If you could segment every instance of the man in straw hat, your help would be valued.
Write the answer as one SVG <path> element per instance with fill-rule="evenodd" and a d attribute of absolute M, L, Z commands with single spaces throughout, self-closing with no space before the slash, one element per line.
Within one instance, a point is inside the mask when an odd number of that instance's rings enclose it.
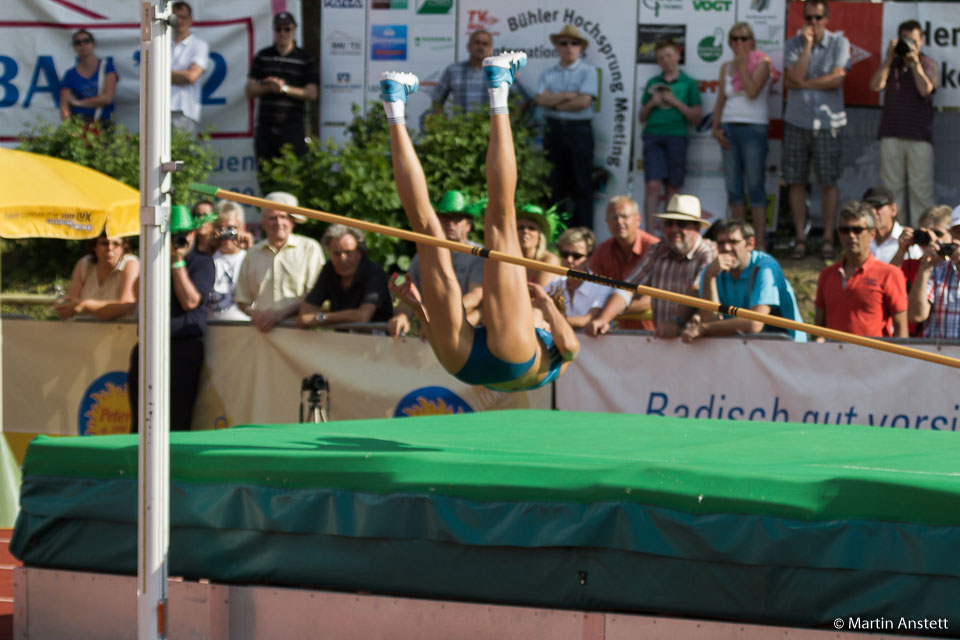
<path fill-rule="evenodd" d="M 249 316 L 260 332 L 268 332 L 277 324 L 297 313 L 304 298 L 314 285 L 325 262 L 322 249 L 316 240 L 293 233 L 295 223 L 306 222 L 305 216 L 272 209 L 264 209 L 261 213 L 261 225 L 267 237 L 253 246 L 246 255 L 238 273 L 234 297 L 238 307 Z M 298 198 L 287 192 L 273 192 L 265 196 L 267 200 L 290 206 L 298 206 Z"/>
<path fill-rule="evenodd" d="M 540 388 L 559 377 L 579 351 L 579 341 L 554 302 L 539 285 L 527 283 L 524 267 L 492 259 L 484 263 L 482 309 L 485 325 L 475 327 L 468 322 L 452 264 L 450 251 L 425 243 L 416 244 L 423 272 L 423 294 L 409 279 L 399 287 L 394 279 L 391 290 L 414 310 L 441 366 L 466 384 L 483 385 L 498 391 L 522 391 Z M 484 224 L 485 246 L 491 250 L 520 257 L 515 204 L 517 169 L 507 101 L 510 86 L 526 63 L 526 54 L 512 52 L 485 59 L 483 63 L 490 97 L 490 135 L 486 166 L 488 197 Z M 381 94 L 389 126 L 392 159 L 397 191 L 413 231 L 440 239 L 446 236 L 429 199 L 425 176 L 403 120 L 407 96 L 418 89 L 418 79 L 413 74 L 388 72 L 381 74 Z M 543 320 L 537 323 L 535 309 L 542 313 Z"/>
<path fill-rule="evenodd" d="M 483 211 L 485 201 L 470 202 L 466 194 L 460 191 L 449 190 L 434 207 L 447 240 L 478 246 L 469 239 L 475 216 Z M 480 301 L 482 296 L 483 258 L 466 253 L 452 252 L 451 257 L 454 271 L 463 299 L 463 304 L 469 322 L 474 325 L 480 323 Z M 409 331 L 412 311 L 405 305 L 399 305 L 393 318 L 389 321 L 388 330 L 393 337 L 400 337 Z M 418 288 L 422 290 L 422 271 L 418 254 L 412 259 L 406 275 Z"/>
<path fill-rule="evenodd" d="M 580 59 L 588 44 L 574 25 L 566 24 L 561 31 L 549 36 L 559 55 L 559 62 L 542 73 L 538 82 L 536 103 L 543 108 L 546 119 L 544 146 L 549 160 L 553 166 L 550 182 L 554 203 L 563 203 L 568 197 L 572 204 L 567 210 L 571 215 L 571 226 L 584 226 L 593 229 L 593 189 L 591 176 L 594 148 L 594 140 L 592 128 L 593 104 L 598 95 L 598 78 L 596 68 Z"/>
<path fill-rule="evenodd" d="M 698 295 L 699 277 L 702 270 L 716 259 L 717 248 L 714 242 L 702 237 L 701 231 L 711 224 L 702 218 L 700 202 L 696 196 L 677 194 L 670 199 L 665 212 L 656 215 L 664 221 L 664 240 L 651 246 L 633 272 L 626 279 L 632 283 L 684 294 Z M 655 336 L 661 338 L 673 338 L 678 337 L 692 315 L 693 308 L 657 299 L 651 302 L 655 325 Z M 592 336 L 608 332 L 611 321 L 627 307 L 633 297 L 629 292 L 617 290 L 618 295 L 611 297 L 601 313 L 586 329 Z"/>

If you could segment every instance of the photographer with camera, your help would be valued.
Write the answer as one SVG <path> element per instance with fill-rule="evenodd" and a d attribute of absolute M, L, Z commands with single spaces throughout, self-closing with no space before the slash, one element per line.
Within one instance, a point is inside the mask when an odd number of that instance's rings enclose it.
<path fill-rule="evenodd" d="M 216 271 L 216 276 L 208 303 L 210 320 L 229 321 L 247 321 L 250 317 L 240 310 L 234 300 L 233 295 L 241 265 L 248 250 L 253 244 L 253 235 L 244 230 L 244 211 L 239 204 L 228 201 L 221 201 L 217 207 L 217 216 L 213 226 L 212 240 L 214 247 L 213 259 Z"/>
<path fill-rule="evenodd" d="M 187 207 L 175 204 L 171 209 L 171 274 L 170 353 L 170 430 L 189 430 L 191 426 L 193 407 L 197 394 L 204 353 L 203 338 L 207 321 L 207 300 L 212 289 L 215 273 L 213 258 L 195 249 L 197 227 Z M 132 349 L 128 374 L 128 391 L 131 407 L 131 432 L 136 434 L 138 427 L 138 375 L 139 371 L 138 344 Z"/>
<path fill-rule="evenodd" d="M 881 178 L 884 185 L 891 190 L 901 211 L 907 211 L 906 187 L 909 183 L 909 215 L 906 219 L 907 226 L 914 226 L 922 211 L 934 205 L 934 153 L 932 139 L 933 95 L 938 85 L 937 63 L 922 53 L 924 41 L 921 25 L 914 19 L 899 24 L 898 38 L 890 41 L 883 64 L 874 73 L 870 81 L 870 88 L 877 92 L 884 92 L 884 104 L 878 136 L 881 142 Z"/>
<path fill-rule="evenodd" d="M 950 230 L 948 238 L 934 237 L 931 233 L 919 265 L 916 279 L 910 290 L 908 302 L 908 315 L 911 322 L 925 322 L 922 334 L 924 338 L 942 339 L 960 339 L 960 275 L 958 271 L 960 260 L 960 205 L 953 210 L 950 219 Z"/>
<path fill-rule="evenodd" d="M 870 251 L 878 260 L 900 267 L 906 258 L 919 259 L 924 250 L 914 242 L 914 229 L 902 226 L 898 221 L 899 209 L 889 189 L 881 186 L 867 189 L 861 200 L 873 208 L 876 221 L 876 236 L 870 244 Z"/>

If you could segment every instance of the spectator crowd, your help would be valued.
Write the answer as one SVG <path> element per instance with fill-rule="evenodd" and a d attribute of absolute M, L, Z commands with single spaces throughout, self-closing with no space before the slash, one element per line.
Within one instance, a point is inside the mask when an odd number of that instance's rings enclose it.
<path fill-rule="evenodd" d="M 721 66 L 711 132 L 721 150 L 730 217 L 707 226 L 698 197 L 684 193 L 689 128 L 703 118 L 697 83 L 681 69 L 680 45 L 667 39 L 655 45 L 659 71 L 643 88 L 639 112 L 645 185 L 641 204 L 626 194 L 609 198 L 604 216 L 610 238 L 598 243 L 593 228 L 593 107 L 598 94 L 597 71 L 581 57 L 590 42 L 571 24 L 550 35 L 558 61 L 539 76 L 532 98 L 515 83 L 510 93 L 521 108 L 541 107 L 545 118 L 544 150 L 554 169 L 549 181 L 552 203 L 517 203 L 517 236 L 524 258 L 802 322 L 795 292 L 777 260 L 765 249 L 767 221 L 768 92 L 781 76 L 768 55 L 758 49 L 751 25 L 739 21 L 727 33 L 732 58 Z M 923 30 L 915 20 L 900 24 L 869 87 L 885 95 L 879 132 L 881 161 L 879 181 L 858 200 L 840 204 L 837 187 L 846 117 L 842 86 L 850 65 L 850 44 L 842 33 L 829 31 L 829 2 L 805 0 L 802 29 L 785 44 L 783 173 L 793 224 L 792 260 L 808 254 L 807 198 L 811 177 L 819 184 L 824 228 L 819 254 L 827 263 L 816 284 L 814 324 L 869 337 L 960 339 L 960 208 L 933 204 L 932 96 L 938 88 L 937 65 L 923 53 Z M 330 225 L 319 242 L 293 231 L 305 218 L 278 208 L 261 210 L 262 239 L 255 243 L 238 204 L 200 202 L 179 225 L 187 243 L 175 249 L 172 261 L 174 342 L 186 367 L 199 371 L 206 320 L 249 321 L 263 334 L 286 322 L 304 329 L 363 323 L 400 338 L 416 328 L 416 313 L 391 299 L 388 273 L 369 257 L 364 233 L 341 225 Z M 580 279 L 529 269 L 528 281 L 545 289 L 572 326 L 598 338 L 615 328 L 652 330 L 654 337 L 694 345 L 704 337 L 772 333 L 805 342 L 808 334 L 627 292 Z M 274 43 L 253 58 L 244 93 L 258 102 L 255 149 L 258 160 L 276 157 L 284 145 L 305 153 L 305 104 L 318 99 L 319 76 L 314 59 L 294 43 L 295 17 L 283 11 L 273 18 Z M 77 264 L 55 310 L 63 320 L 82 315 L 107 320 L 135 315 L 139 265 L 125 239 L 100 236 Z M 102 124 L 110 121 L 118 78 L 113 64 L 96 58 L 94 36 L 81 29 L 72 35 L 78 63 L 64 75 L 60 95 L 60 115 Z M 210 62 L 207 44 L 190 32 L 193 14 L 189 4 L 177 1 L 173 46 L 171 123 L 196 136 L 200 119 L 199 79 Z M 432 111 L 476 109 L 488 101 L 480 62 L 493 51 L 493 36 L 481 28 L 467 42 L 468 59 L 444 69 L 432 95 Z M 452 189 L 433 204 L 447 239 L 468 244 L 485 201 Z M 470 324 L 482 325 L 483 258 L 454 252 L 453 267 Z M 289 207 L 299 205 L 294 194 L 274 190 L 265 199 Z M 424 275 L 415 256 L 405 277 L 419 286 Z M 662 224 L 662 238 L 642 230 L 644 215 Z M 176 429 L 189 427 L 189 413 L 174 413 Z M 260 185 L 265 192 L 272 181 L 261 174 Z"/>

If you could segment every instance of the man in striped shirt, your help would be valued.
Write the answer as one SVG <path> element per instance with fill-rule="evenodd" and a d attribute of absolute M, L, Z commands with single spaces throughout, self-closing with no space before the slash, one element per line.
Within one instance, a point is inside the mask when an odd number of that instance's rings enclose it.
<path fill-rule="evenodd" d="M 683 294 L 698 296 L 700 274 L 717 256 L 716 243 L 701 236 L 701 231 L 710 224 L 702 218 L 699 198 L 691 195 L 674 195 L 668 204 L 666 212 L 656 215 L 664 221 L 664 240 L 649 247 L 633 273 L 627 278 L 629 282 Z M 693 308 L 654 298 L 651 303 L 655 326 L 654 335 L 659 338 L 677 338 L 692 316 Z M 628 292 L 618 290 L 618 295 L 610 297 L 600 315 L 586 327 L 587 332 L 596 336 L 609 331 L 611 321 L 628 306 L 633 296 Z"/>
<path fill-rule="evenodd" d="M 926 322 L 923 329 L 923 337 L 935 339 L 960 339 L 960 273 L 957 268 L 960 263 L 960 247 L 955 243 L 951 249 L 946 242 L 942 243 L 933 238 L 927 246 L 921 259 L 916 279 L 910 290 L 908 305 L 909 320 L 913 322 Z M 960 238 L 960 205 L 951 214 L 950 242 L 957 243 Z"/>

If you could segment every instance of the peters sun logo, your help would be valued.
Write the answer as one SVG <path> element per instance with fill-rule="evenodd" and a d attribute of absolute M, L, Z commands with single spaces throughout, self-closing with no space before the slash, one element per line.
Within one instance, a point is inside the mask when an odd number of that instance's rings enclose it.
<path fill-rule="evenodd" d="M 430 386 L 414 390 L 405 395 L 398 404 L 394 413 L 394 417 L 409 417 L 431 415 L 449 415 L 474 412 L 472 408 L 458 395 L 446 388 L 437 386 Z"/>
<path fill-rule="evenodd" d="M 104 374 L 92 382 L 84 392 L 78 412 L 78 435 L 97 435 L 124 434 L 130 432 L 131 413 L 127 391 L 127 373 L 120 370 Z"/>

